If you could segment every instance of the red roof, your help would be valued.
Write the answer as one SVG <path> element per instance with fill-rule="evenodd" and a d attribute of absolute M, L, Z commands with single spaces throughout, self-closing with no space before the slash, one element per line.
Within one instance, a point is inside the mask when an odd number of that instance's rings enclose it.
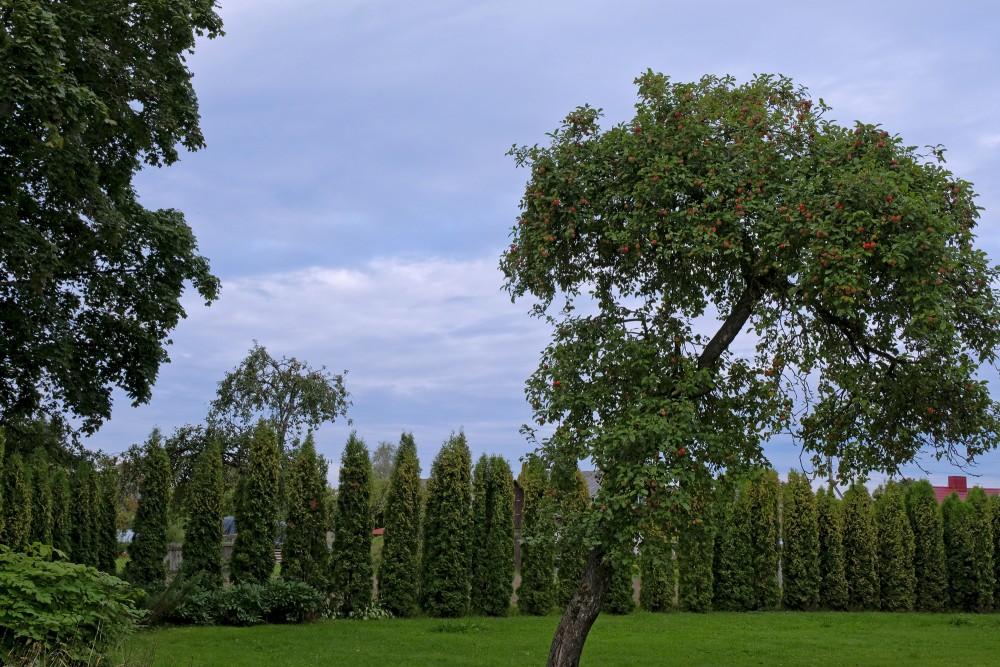
<path fill-rule="evenodd" d="M 385 528 L 377 528 L 372 531 L 372 535 L 375 536 L 381 536 L 384 534 Z"/>
<path fill-rule="evenodd" d="M 939 503 L 948 497 L 955 491 L 959 498 L 963 500 L 967 497 L 968 489 L 967 482 L 965 476 L 948 476 L 948 486 L 933 486 L 933 488 Z M 1000 496 L 1000 488 L 983 488 L 984 492 L 990 496 Z"/>

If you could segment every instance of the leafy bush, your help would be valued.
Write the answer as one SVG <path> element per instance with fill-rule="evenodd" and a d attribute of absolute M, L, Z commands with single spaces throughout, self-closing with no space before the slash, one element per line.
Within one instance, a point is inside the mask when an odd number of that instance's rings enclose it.
<path fill-rule="evenodd" d="M 92 659 L 95 654 L 104 654 L 121 639 L 133 633 L 145 613 L 135 607 L 136 590 L 118 578 L 100 572 L 93 567 L 67 562 L 62 553 L 47 546 L 35 543 L 24 553 L 14 552 L 0 545 L 0 650 L 4 655 L 29 647 L 39 647 L 46 652 L 61 652 L 69 662 Z"/>
<path fill-rule="evenodd" d="M 223 589 L 199 591 L 189 596 L 175 609 L 170 618 L 173 622 L 206 625 L 246 626 L 264 623 L 282 624 L 307 622 L 321 617 L 327 609 L 325 595 L 305 582 L 274 579 L 263 583 L 243 583 Z"/>

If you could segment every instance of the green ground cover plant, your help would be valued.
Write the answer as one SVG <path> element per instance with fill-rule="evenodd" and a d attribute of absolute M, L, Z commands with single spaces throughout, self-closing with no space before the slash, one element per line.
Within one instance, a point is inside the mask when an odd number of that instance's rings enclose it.
<path fill-rule="evenodd" d="M 580 664 L 596 666 L 672 664 L 681 665 L 917 665 L 990 664 L 994 658 L 995 637 L 1000 628 L 1000 615 L 889 613 L 781 612 L 688 614 L 684 613 L 655 614 L 642 612 L 622 617 L 602 615 L 594 625 Z M 192 627 L 162 629 L 137 635 L 128 648 L 135 654 L 153 656 L 152 665 L 263 665 L 282 667 L 330 664 L 373 665 L 531 665 L 543 663 L 558 616 L 448 619 L 422 618 L 372 621 L 332 621 L 296 626 L 258 626 L 250 628 Z"/>

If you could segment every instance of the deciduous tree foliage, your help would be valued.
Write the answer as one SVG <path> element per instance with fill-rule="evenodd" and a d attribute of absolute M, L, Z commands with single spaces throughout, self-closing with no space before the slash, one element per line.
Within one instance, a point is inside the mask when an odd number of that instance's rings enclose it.
<path fill-rule="evenodd" d="M 907 517 L 903 493 L 897 483 L 889 480 L 883 488 L 875 503 L 878 553 L 877 558 L 881 608 L 885 611 L 911 611 L 914 607 L 916 582 L 914 564 L 915 549 L 913 532 Z"/>
<path fill-rule="evenodd" d="M 372 604 L 373 574 L 371 556 L 372 537 L 371 506 L 371 466 L 367 445 L 352 431 L 346 443 L 339 472 L 336 519 L 331 557 L 331 584 L 337 611 L 345 615 L 366 611 Z"/>
<path fill-rule="evenodd" d="M 316 455 L 314 439 L 310 433 L 306 438 L 291 465 L 289 486 L 287 495 L 288 505 L 284 540 L 282 546 L 281 578 L 302 581 L 321 591 L 329 590 L 330 554 L 327 544 L 327 518 L 329 514 L 326 504 L 327 474 L 327 464 Z"/>
<path fill-rule="evenodd" d="M 420 550 L 421 489 L 420 468 L 415 442 L 411 433 L 403 433 L 396 454 L 387 492 L 384 539 L 381 564 L 378 574 L 378 597 L 380 606 L 396 616 L 405 617 L 413 615 L 417 609 L 420 577 Z"/>
<path fill-rule="evenodd" d="M 286 356 L 275 360 L 262 345 L 255 341 L 247 355 L 236 368 L 229 372 L 219 384 L 217 396 L 212 402 L 208 417 L 208 423 L 226 435 L 229 441 L 236 442 L 260 419 L 269 422 L 277 438 L 281 452 L 288 446 L 290 437 L 300 437 L 304 431 L 311 432 L 324 423 L 332 422 L 338 417 L 345 417 L 350 403 L 343 381 L 344 374 L 332 374 L 323 367 L 314 370 L 307 363 Z"/>
<path fill-rule="evenodd" d="M 948 579 L 945 558 L 944 539 L 941 509 L 931 484 L 926 480 L 918 480 L 909 486 L 906 493 L 906 506 L 910 525 L 914 535 L 914 544 L 915 606 L 916 611 L 933 612 L 944 611 L 948 606 Z"/>
<path fill-rule="evenodd" d="M 997 406 L 976 374 L 982 362 L 993 363 L 1000 333 L 995 269 L 972 243 L 979 212 L 971 185 L 932 161 L 890 133 L 871 123 L 842 127 L 823 118 L 828 107 L 785 78 L 761 75 L 742 85 L 725 76 L 678 84 L 650 71 L 638 79 L 639 97 L 633 119 L 607 129 L 598 127 L 599 111 L 585 105 L 570 113 L 544 146 L 514 147 L 512 154 L 530 173 L 510 247 L 500 260 L 512 298 L 531 297 L 535 313 L 551 322 L 554 335 L 526 389 L 537 421 L 554 426 L 540 441 L 545 458 L 591 459 L 603 475 L 602 502 L 609 510 L 593 516 L 590 544 L 613 556 L 645 523 L 690 516 L 690 497 L 701 478 L 761 460 L 760 441 L 779 431 L 789 432 L 821 473 L 833 459 L 843 479 L 875 469 L 894 470 L 926 446 L 947 458 L 963 461 L 995 446 L 1000 428 Z M 549 655 L 551 664 L 576 664 L 603 595 L 599 587 L 568 606 Z M 729 352 L 734 339 L 754 330 L 752 358 Z M 709 330 L 701 317 L 714 315 L 719 323 Z M 645 497 L 644 511 L 632 511 L 636 498 Z"/>
<path fill-rule="evenodd" d="M 274 552 L 279 510 L 279 476 L 281 456 L 278 440 L 269 422 L 261 420 L 257 423 L 250 440 L 248 458 L 240 473 L 235 515 L 235 525 L 237 533 L 229 566 L 232 583 L 264 583 L 272 577 L 274 566 Z"/>
<path fill-rule="evenodd" d="M 819 592 L 819 601 L 822 608 L 834 610 L 845 610 L 848 606 L 848 590 L 845 569 L 845 559 L 843 539 L 843 522 L 842 503 L 835 495 L 833 490 L 820 488 L 816 496 L 819 551 L 819 569 L 820 573 Z"/>
<path fill-rule="evenodd" d="M 468 613 L 470 596 L 471 520 L 471 456 L 464 432 L 451 435 L 443 445 L 432 465 L 427 488 L 422 565 L 422 579 L 421 598 L 424 611 L 433 617 L 458 617 Z"/>
<path fill-rule="evenodd" d="M 185 61 L 199 35 L 214 37 L 223 33 L 214 0 L 169 0 L 153 3 L 55 3 L 38 0 L 3 0 L 0 4 L 0 204 L 0 378 L 0 422 L 9 423 L 42 413 L 68 412 L 79 418 L 80 430 L 93 433 L 111 414 L 112 388 L 121 388 L 135 404 L 148 401 L 160 365 L 167 360 L 165 340 L 184 313 L 180 296 L 189 281 L 207 303 L 216 298 L 219 286 L 180 211 L 145 209 L 139 202 L 131 181 L 142 165 L 168 165 L 178 160 L 178 147 L 195 150 L 204 145 L 190 72 Z"/>
<path fill-rule="evenodd" d="M 792 469 L 788 475 L 782 494 L 781 526 L 782 530 L 782 599 L 784 608 L 800 610 L 810 610 L 819 604 L 820 576 L 820 550 L 816 500 L 808 477 Z"/>
<path fill-rule="evenodd" d="M 223 583 L 222 557 L 221 553 L 224 485 L 221 446 L 214 442 L 198 456 L 194 477 L 186 499 L 188 518 L 184 538 L 182 567 L 184 575 L 189 579 L 197 578 L 201 587 L 211 590 L 221 588 Z"/>
<path fill-rule="evenodd" d="M 159 433 L 155 431 L 147 443 L 142 477 L 139 487 L 139 502 L 133 527 L 134 535 L 129 551 L 130 560 L 127 566 L 126 577 L 130 582 L 152 591 L 157 591 L 165 585 L 166 571 L 164 561 L 167 554 L 167 540 L 168 512 L 170 488 L 170 474 L 169 461 L 162 445 Z M 92 533 L 91 540 L 94 544 L 89 548 L 96 551 L 97 538 Z M 96 514 L 98 510 L 96 503 L 91 502 L 91 511 Z M 76 549 L 74 546 L 74 558 L 80 562 L 76 557 Z M 88 478 L 93 479 L 93 473 L 89 473 Z"/>

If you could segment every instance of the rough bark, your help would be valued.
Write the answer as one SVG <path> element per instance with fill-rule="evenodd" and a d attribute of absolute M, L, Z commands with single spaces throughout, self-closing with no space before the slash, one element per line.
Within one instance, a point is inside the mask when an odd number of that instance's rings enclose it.
<path fill-rule="evenodd" d="M 604 560 L 604 550 L 597 548 L 590 552 L 582 576 L 580 586 L 565 609 L 552 641 L 547 663 L 548 667 L 578 667 L 586 638 L 601 609 L 604 596 L 610 585 L 613 570 Z"/>

